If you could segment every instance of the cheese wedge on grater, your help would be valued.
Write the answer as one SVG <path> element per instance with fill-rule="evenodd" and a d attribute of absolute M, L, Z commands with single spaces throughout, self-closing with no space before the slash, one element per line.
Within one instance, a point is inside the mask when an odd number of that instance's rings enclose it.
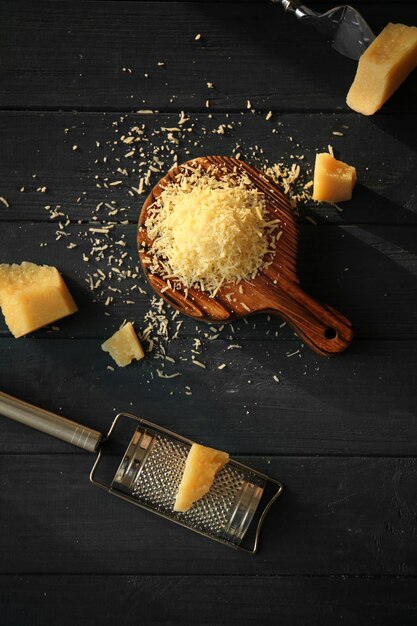
<path fill-rule="evenodd" d="M 184 471 L 175 502 L 174 510 L 180 512 L 184 512 L 190 509 L 193 503 L 202 498 L 210 489 L 214 481 L 216 475 L 230 459 L 227 453 L 220 451 L 194 443 L 191 448 L 187 458 Z"/>

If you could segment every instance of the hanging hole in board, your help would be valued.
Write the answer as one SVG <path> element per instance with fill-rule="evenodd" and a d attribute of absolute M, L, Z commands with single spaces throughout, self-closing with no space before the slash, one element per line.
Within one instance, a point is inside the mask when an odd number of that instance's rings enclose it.
<path fill-rule="evenodd" d="M 332 328 L 333 327 L 329 327 L 325 329 L 324 334 L 325 338 L 331 340 L 337 338 L 338 333 L 337 333 L 336 329 Z"/>

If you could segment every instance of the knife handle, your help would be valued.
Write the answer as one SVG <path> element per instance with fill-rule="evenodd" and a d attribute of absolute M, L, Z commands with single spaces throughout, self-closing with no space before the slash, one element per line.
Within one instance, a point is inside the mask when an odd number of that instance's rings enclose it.
<path fill-rule="evenodd" d="M 295 12 L 296 8 L 301 4 L 299 0 L 274 0 L 274 2 L 278 2 L 283 6 L 284 10 L 292 12 Z"/>
<path fill-rule="evenodd" d="M 54 437 L 90 452 L 96 452 L 102 438 L 102 434 L 95 430 L 89 428 L 56 414 L 35 406 L 0 391 L 0 414 L 11 419 L 50 435 Z"/>
<path fill-rule="evenodd" d="M 298 19 L 302 19 L 308 16 L 317 16 L 317 13 L 306 6 L 299 1 L 301 0 L 271 0 L 275 3 L 280 3 L 284 10 L 294 14 Z"/>

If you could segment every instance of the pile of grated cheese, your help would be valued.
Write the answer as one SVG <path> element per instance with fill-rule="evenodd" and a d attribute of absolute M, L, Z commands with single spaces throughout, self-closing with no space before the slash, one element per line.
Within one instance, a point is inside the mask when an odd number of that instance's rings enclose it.
<path fill-rule="evenodd" d="M 224 283 L 236 283 L 246 279 L 253 279 L 261 267 L 268 263 L 268 256 L 273 252 L 276 242 L 273 232 L 280 220 L 268 220 L 264 194 L 254 186 L 246 173 L 236 170 L 233 174 L 213 167 L 206 170 L 200 165 L 193 166 L 187 165 L 181 169 L 174 182 L 166 186 L 149 210 L 145 225 L 148 235 L 152 240 L 150 271 L 176 283 L 180 282 L 184 289 L 195 287 L 214 296 Z"/>

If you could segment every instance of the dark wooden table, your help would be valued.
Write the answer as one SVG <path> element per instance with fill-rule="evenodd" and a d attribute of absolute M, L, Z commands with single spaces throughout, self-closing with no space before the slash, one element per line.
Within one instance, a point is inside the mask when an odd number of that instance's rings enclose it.
<path fill-rule="evenodd" d="M 29 261 L 58 265 L 71 289 L 81 312 L 26 338 L 14 340 L 0 320 L 0 390 L 105 431 L 116 411 L 132 411 L 199 441 L 222 449 L 283 481 L 287 489 L 266 520 L 260 553 L 252 558 L 209 541 L 108 496 L 88 485 L 92 456 L 2 418 L 0 424 L 0 612 L 2 625 L 93 624 L 297 624 L 408 625 L 417 621 L 416 536 L 417 442 L 417 75 L 416 71 L 380 113 L 368 119 L 347 109 L 345 98 L 356 64 L 332 51 L 318 36 L 276 7 L 264 2 L 97 2 L 1 2 L 0 193 L 10 206 L 0 205 L 1 262 Z M 108 264 L 89 257 L 89 228 L 116 221 L 107 241 L 124 240 L 128 264 L 136 265 L 135 224 L 145 193 L 128 192 L 137 184 L 140 156 L 126 157 L 119 136 L 134 125 L 145 123 L 150 137 L 145 158 L 150 162 L 156 147 L 163 145 L 159 127 L 176 127 L 182 109 L 195 127 L 175 148 L 181 160 L 202 154 L 229 154 L 236 145 L 247 160 L 293 163 L 295 155 L 304 155 L 303 167 L 313 163 L 315 152 L 333 144 L 336 155 L 357 167 L 359 180 L 353 200 L 339 212 L 332 206 L 301 206 L 300 274 L 305 289 L 341 310 L 354 322 L 355 339 L 348 352 L 331 360 L 318 357 L 278 320 L 264 316 L 223 329 L 216 340 L 203 337 L 208 328 L 185 319 L 177 339 L 166 342 L 167 353 L 178 361 L 164 370 L 182 374 L 173 380 L 157 377 L 161 361 L 152 356 L 129 368 L 113 371 L 99 345 L 127 318 L 143 331 L 151 297 L 129 289 L 137 280 L 120 282 L 115 272 L 103 291 L 89 291 L 87 275 Z M 377 32 L 389 21 L 417 24 L 417 8 L 414 2 L 380 3 L 356 2 Z M 193 366 L 190 359 L 194 338 L 203 339 L 200 357 L 207 369 Z M 212 133 L 221 124 L 231 124 L 224 134 Z M 57 208 L 63 215 L 51 220 L 51 209 Z M 109 216 L 112 206 L 127 209 Z M 144 109 L 158 110 L 157 114 L 136 113 Z M 106 307 L 105 300 L 113 292 L 114 301 Z M 245 107 L 249 98 L 255 114 Z"/>

